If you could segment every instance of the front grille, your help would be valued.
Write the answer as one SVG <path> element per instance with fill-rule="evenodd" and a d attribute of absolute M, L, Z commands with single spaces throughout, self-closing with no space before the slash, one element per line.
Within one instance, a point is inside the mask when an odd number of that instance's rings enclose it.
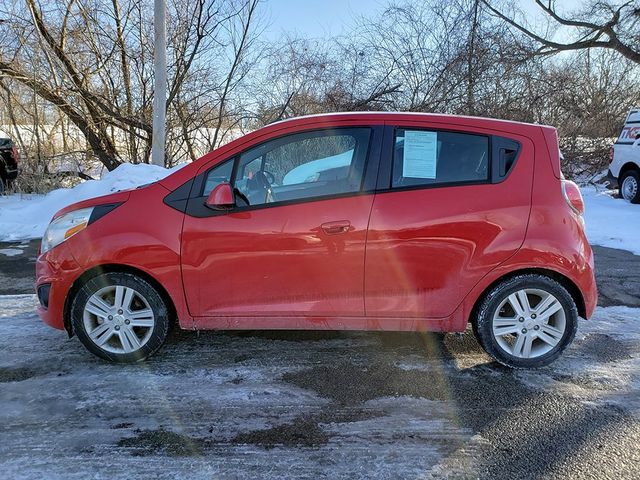
<path fill-rule="evenodd" d="M 51 284 L 43 284 L 37 287 L 37 295 L 40 303 L 43 308 L 48 308 L 50 290 L 51 288 Z"/>

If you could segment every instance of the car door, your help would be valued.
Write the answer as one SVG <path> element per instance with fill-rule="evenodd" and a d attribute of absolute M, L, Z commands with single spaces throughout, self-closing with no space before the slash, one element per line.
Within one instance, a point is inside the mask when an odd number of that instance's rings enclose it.
<path fill-rule="evenodd" d="M 287 316 L 362 316 L 364 312 L 364 260 L 366 229 L 372 205 L 379 150 L 369 147 L 381 141 L 382 128 L 351 127 L 306 131 L 267 141 L 205 171 L 196 177 L 184 222 L 182 241 L 182 266 L 184 286 L 190 312 L 202 325 L 207 325 L 206 317 L 285 317 L 283 326 L 296 327 L 286 321 Z M 237 206 L 228 212 L 213 212 L 204 206 L 207 194 L 222 181 L 233 183 Z"/>
<path fill-rule="evenodd" d="M 438 318 L 450 316 L 474 285 L 493 268 L 517 251 L 524 239 L 531 203 L 534 145 L 528 138 L 516 135 L 509 137 L 475 128 L 414 123 L 395 127 L 387 127 L 379 187 L 371 214 L 366 253 L 365 280 L 365 303 L 367 315 L 377 317 L 409 317 Z"/>

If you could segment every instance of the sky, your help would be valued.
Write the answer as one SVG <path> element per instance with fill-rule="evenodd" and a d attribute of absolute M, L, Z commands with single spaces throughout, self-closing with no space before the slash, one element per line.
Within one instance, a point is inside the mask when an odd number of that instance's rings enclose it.
<path fill-rule="evenodd" d="M 348 33 L 360 16 L 375 17 L 384 10 L 391 0 L 266 0 L 264 9 L 268 25 L 264 33 L 267 39 L 276 40 L 287 33 L 306 38 L 325 38 Z M 519 0 L 520 7 L 534 18 L 539 14 L 539 8 L 534 5 L 534 0 Z M 562 9 L 572 10 L 587 2 L 583 0 L 563 0 L 557 3 L 562 5 Z"/>
<path fill-rule="evenodd" d="M 269 23 L 265 33 L 268 38 L 275 39 L 285 33 L 293 33 L 306 38 L 326 38 L 347 33 L 354 24 L 356 19 L 361 16 L 375 16 L 384 10 L 387 4 L 387 0 L 266 0 L 266 16 Z"/>

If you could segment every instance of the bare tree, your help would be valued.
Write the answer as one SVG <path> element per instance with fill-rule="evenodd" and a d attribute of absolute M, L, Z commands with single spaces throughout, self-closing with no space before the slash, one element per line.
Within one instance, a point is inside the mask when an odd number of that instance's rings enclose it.
<path fill-rule="evenodd" d="M 585 6 L 583 10 L 568 17 L 559 12 L 556 0 L 535 0 L 536 4 L 552 24 L 547 33 L 537 33 L 522 19 L 518 20 L 515 15 L 505 13 L 504 9 L 495 6 L 496 1 L 486 0 L 481 0 L 492 13 L 519 31 L 537 42 L 540 46 L 538 53 L 543 54 L 553 54 L 561 51 L 580 50 L 595 48 L 604 48 L 614 50 L 635 63 L 640 63 L 640 5 L 637 0 L 627 1 L 623 3 L 599 0 L 593 0 Z M 553 40 L 553 35 L 560 28 L 566 28 L 573 33 L 573 40 L 560 42 Z"/>
<path fill-rule="evenodd" d="M 0 7 L 0 12 L 6 20 L 0 25 L 0 77 L 18 82 L 64 115 L 85 137 L 90 150 L 108 169 L 113 169 L 123 161 L 148 162 L 152 137 L 151 116 L 153 71 L 151 38 L 152 22 L 148 4 L 139 0 L 98 0 L 88 3 L 75 0 L 24 0 L 24 4 L 13 2 Z M 232 50 L 231 31 L 235 31 L 237 23 L 243 25 L 246 39 L 251 39 L 256 0 L 178 0 L 170 5 L 168 85 L 167 108 L 169 118 L 174 121 L 167 124 L 168 136 L 174 136 L 173 129 L 185 134 L 191 128 L 181 124 L 192 120 L 195 106 L 203 103 L 191 101 L 204 89 L 185 89 L 196 77 L 211 92 L 221 91 L 226 83 L 234 83 L 244 67 L 243 60 L 248 40 Z M 227 55 L 229 49 L 237 60 L 233 68 L 214 71 L 214 67 L 224 67 L 216 58 Z M 180 137 L 180 144 L 193 143 L 192 139 Z M 209 124 L 218 123 L 218 118 L 208 117 Z M 169 163 L 179 160 L 171 157 Z"/>

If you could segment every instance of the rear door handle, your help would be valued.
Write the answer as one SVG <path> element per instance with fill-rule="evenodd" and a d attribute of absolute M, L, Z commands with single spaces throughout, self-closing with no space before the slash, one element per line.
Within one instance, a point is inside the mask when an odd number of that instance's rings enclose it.
<path fill-rule="evenodd" d="M 350 221 L 346 220 L 342 220 L 340 221 L 335 221 L 323 223 L 321 226 L 322 230 L 327 234 L 332 235 L 336 234 L 345 233 L 351 229 L 351 225 Z"/>

